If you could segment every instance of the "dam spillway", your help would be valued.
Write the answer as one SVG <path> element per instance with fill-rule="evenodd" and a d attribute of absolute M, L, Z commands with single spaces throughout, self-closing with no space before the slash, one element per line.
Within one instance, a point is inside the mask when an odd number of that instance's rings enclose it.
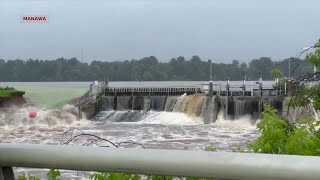
<path fill-rule="evenodd" d="M 228 97 L 222 96 L 216 96 L 210 97 L 203 94 L 199 94 L 187 95 L 186 94 L 179 96 L 101 96 L 99 100 L 99 107 L 98 111 L 112 111 L 110 110 L 119 111 L 156 111 L 179 112 L 187 114 L 189 116 L 198 117 L 202 117 L 205 124 L 213 123 L 218 119 L 218 115 L 222 115 L 225 119 L 233 120 L 238 119 L 244 116 L 247 116 L 254 121 L 261 118 L 261 113 L 264 109 L 263 107 L 266 103 L 277 109 L 280 115 L 282 113 L 283 101 L 282 97 L 242 97 L 232 96 Z"/>
<path fill-rule="evenodd" d="M 198 87 L 101 87 L 97 86 L 96 88 L 95 101 L 91 105 L 89 109 L 89 117 L 92 117 L 100 111 L 140 111 L 142 112 L 155 111 L 176 112 L 183 113 L 191 117 L 201 117 L 205 124 L 213 123 L 217 120 L 218 116 L 230 120 L 238 119 L 244 116 L 249 117 L 254 121 L 261 118 L 261 113 L 264 109 L 264 104 L 268 103 L 277 110 L 281 115 L 283 107 L 283 96 L 279 95 L 274 95 L 274 89 L 270 88 L 264 88 L 263 91 L 251 88 L 250 92 L 238 90 L 233 92 L 219 91 L 215 91 L 211 94 Z"/>

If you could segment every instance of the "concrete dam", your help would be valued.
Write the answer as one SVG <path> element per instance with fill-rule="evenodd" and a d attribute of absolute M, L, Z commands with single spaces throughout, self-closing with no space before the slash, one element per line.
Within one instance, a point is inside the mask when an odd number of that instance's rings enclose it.
<path fill-rule="evenodd" d="M 117 121 L 123 121 L 120 119 L 135 119 L 132 117 L 141 112 L 151 112 L 155 111 L 172 112 L 178 112 L 183 113 L 190 117 L 198 117 L 202 118 L 204 123 L 207 124 L 213 123 L 217 120 L 218 116 L 223 116 L 224 119 L 231 120 L 239 119 L 244 116 L 249 117 L 253 124 L 257 119 L 261 118 L 261 113 L 264 109 L 264 104 L 269 104 L 277 110 L 280 115 L 283 111 L 283 106 L 284 96 L 278 95 L 274 95 L 274 90 L 269 88 L 261 89 L 252 89 L 248 91 L 240 90 L 231 92 L 223 91 L 204 92 L 203 89 L 196 87 L 172 87 L 150 88 L 135 88 L 121 87 L 113 88 L 99 85 L 95 88 L 91 87 L 90 91 L 85 96 L 80 99 L 79 108 L 83 110 L 89 118 L 93 117 L 99 113 L 104 111 L 123 112 L 130 112 L 125 115 L 126 117 L 119 117 Z"/>
<path fill-rule="evenodd" d="M 266 102 L 271 105 L 281 113 L 283 104 L 282 105 L 283 99 L 279 97 L 242 97 L 232 96 L 228 97 L 224 96 L 215 96 L 211 97 L 198 93 L 197 94 L 189 95 L 184 94 L 180 96 L 102 96 L 99 101 L 99 111 L 127 111 L 131 110 L 140 111 L 156 111 L 177 112 L 181 112 L 194 117 L 198 116 L 203 118 L 205 125 L 216 121 L 219 114 L 224 116 L 224 119 L 235 120 L 233 119 L 238 119 L 244 116 L 249 116 L 254 121 L 260 118 L 260 115 L 263 110 L 263 106 Z"/>

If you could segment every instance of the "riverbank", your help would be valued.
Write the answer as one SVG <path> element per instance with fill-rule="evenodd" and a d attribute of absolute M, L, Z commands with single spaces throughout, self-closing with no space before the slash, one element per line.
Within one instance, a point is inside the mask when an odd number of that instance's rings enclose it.
<path fill-rule="evenodd" d="M 0 107 L 6 106 L 9 105 L 18 105 L 22 104 L 26 102 L 23 96 L 25 93 L 24 91 L 20 91 L 15 89 L 16 88 L 8 87 L 3 87 L 5 88 L 0 88 Z"/>

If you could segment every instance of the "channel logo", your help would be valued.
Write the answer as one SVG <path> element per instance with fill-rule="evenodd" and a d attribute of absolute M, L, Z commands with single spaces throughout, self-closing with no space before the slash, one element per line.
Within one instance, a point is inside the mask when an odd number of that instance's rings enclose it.
<path fill-rule="evenodd" d="M 23 23 L 48 23 L 49 21 L 49 16 L 45 15 L 25 15 L 20 17 L 20 22 Z"/>

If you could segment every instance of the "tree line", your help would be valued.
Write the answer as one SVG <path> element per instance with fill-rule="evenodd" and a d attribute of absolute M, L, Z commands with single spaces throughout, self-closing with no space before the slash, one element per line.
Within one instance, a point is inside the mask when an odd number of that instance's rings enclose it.
<path fill-rule="evenodd" d="M 30 59 L 25 61 L 17 59 L 15 60 L 6 60 L 0 59 L 0 82 L 16 82 L 59 81 L 85 81 L 102 80 L 106 79 L 110 81 L 205 81 L 210 79 L 210 67 L 207 60 L 203 60 L 198 56 L 194 56 L 190 59 L 186 59 L 182 56 L 174 58 L 167 62 L 159 62 L 156 57 L 150 56 L 137 60 L 133 59 L 129 60 L 109 62 L 93 61 L 91 63 L 81 62 L 75 58 L 68 59 L 64 58 L 59 58 L 55 60 L 39 60 Z M 280 69 L 284 77 L 288 77 L 288 64 L 290 60 L 292 75 L 294 77 L 309 72 L 313 72 L 313 66 L 309 63 L 300 59 L 294 58 L 290 58 L 279 61 L 273 61 L 267 57 L 256 58 L 247 63 L 234 60 L 230 63 L 216 63 L 212 61 L 213 80 L 225 80 L 226 76 L 233 80 L 240 80 L 245 76 L 250 80 L 257 80 L 261 74 L 264 80 L 272 80 L 272 70 L 276 68 Z M 296 65 L 301 64 L 300 67 Z"/>

